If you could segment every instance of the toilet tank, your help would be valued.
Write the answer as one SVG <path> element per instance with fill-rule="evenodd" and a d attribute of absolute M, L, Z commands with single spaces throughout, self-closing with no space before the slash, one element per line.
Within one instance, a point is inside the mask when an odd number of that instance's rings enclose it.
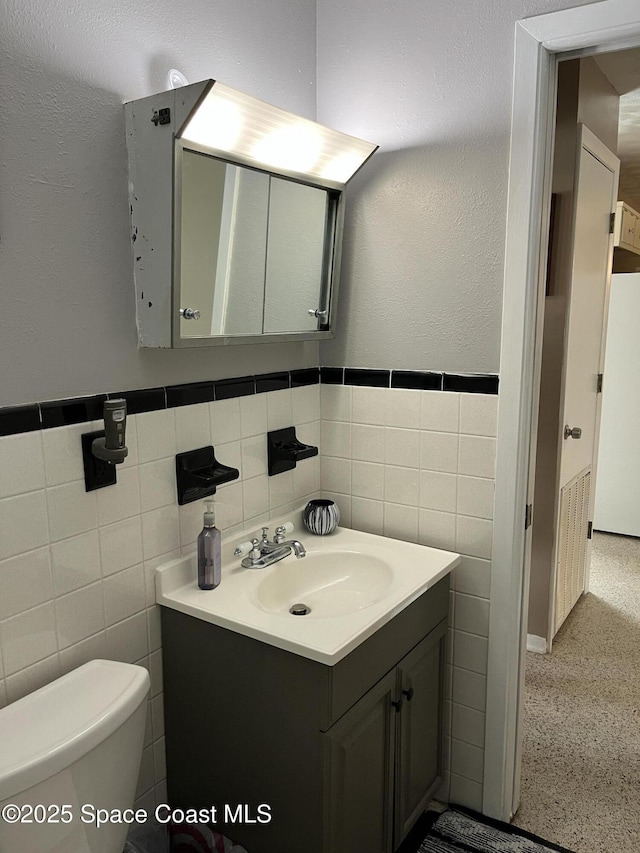
<path fill-rule="evenodd" d="M 121 853 L 129 825 L 109 822 L 99 828 L 92 816 L 97 808 L 123 811 L 133 805 L 143 745 L 149 676 L 143 667 L 113 661 L 93 660 L 29 695 L 0 710 L 0 808 L 13 803 L 25 816 L 36 805 L 30 823 L 0 821 L 0 853 L 50 853 L 66 850 L 75 853 Z"/>

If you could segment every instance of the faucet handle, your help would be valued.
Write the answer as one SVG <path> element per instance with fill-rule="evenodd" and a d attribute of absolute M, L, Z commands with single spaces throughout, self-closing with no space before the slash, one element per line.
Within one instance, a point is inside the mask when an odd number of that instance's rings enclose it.
<path fill-rule="evenodd" d="M 285 537 L 286 531 L 284 526 L 280 526 L 275 529 L 274 538 L 274 543 L 278 544 L 282 542 Z"/>
<path fill-rule="evenodd" d="M 246 555 L 252 550 L 253 546 L 252 542 L 247 541 L 240 544 L 234 550 L 233 555 L 237 557 Z"/>
<path fill-rule="evenodd" d="M 275 529 L 274 542 L 278 544 L 284 541 L 286 534 L 290 532 L 294 529 L 295 525 L 291 522 L 286 522 L 285 524 L 280 526 Z"/>

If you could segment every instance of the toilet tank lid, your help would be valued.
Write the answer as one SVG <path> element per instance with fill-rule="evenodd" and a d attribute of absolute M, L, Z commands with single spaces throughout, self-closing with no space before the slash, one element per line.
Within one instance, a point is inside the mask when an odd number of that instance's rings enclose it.
<path fill-rule="evenodd" d="M 0 802 L 37 784 L 66 768 L 108 737 L 127 720 L 144 700 L 149 690 L 149 673 L 141 666 L 106 660 L 93 660 L 0 710 Z"/>

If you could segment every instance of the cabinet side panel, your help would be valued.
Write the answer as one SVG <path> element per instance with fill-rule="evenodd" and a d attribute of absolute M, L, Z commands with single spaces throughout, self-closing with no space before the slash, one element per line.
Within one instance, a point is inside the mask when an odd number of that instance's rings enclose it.
<path fill-rule="evenodd" d="M 173 91 L 125 104 L 128 164 L 129 197 L 138 336 L 139 346 L 170 347 L 172 243 L 173 191 L 173 123 L 155 126 L 151 120 L 155 110 L 168 108 L 175 114 Z"/>
<path fill-rule="evenodd" d="M 171 90 L 125 104 L 125 120 L 128 161 L 129 199 L 139 347 L 171 347 L 173 235 L 174 137 L 208 86 L 206 80 L 177 90 Z M 154 114 L 164 109 L 170 109 L 170 121 L 166 124 L 152 122 Z"/>
<path fill-rule="evenodd" d="M 217 828 L 253 853 L 300 853 L 302 838 L 305 851 L 320 853 L 322 830 L 321 736 L 318 730 L 319 709 L 326 686 L 323 666 L 227 630 L 163 607 L 162 622 L 166 745 L 169 803 L 176 808 L 202 808 L 217 805 L 221 811 Z M 250 813 L 255 819 L 257 806 L 263 803 L 271 807 L 272 822 L 265 824 L 224 822 L 224 805 L 248 804 Z"/>

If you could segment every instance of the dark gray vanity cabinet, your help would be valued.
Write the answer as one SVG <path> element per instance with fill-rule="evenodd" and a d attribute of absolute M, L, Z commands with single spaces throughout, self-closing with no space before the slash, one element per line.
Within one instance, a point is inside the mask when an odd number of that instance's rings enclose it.
<path fill-rule="evenodd" d="M 179 808 L 218 808 L 217 828 L 252 853 L 393 853 L 424 809 L 439 781 L 444 657 L 449 580 L 447 576 L 335 665 L 330 667 L 167 608 L 162 608 L 165 714 L 169 803 Z"/>

